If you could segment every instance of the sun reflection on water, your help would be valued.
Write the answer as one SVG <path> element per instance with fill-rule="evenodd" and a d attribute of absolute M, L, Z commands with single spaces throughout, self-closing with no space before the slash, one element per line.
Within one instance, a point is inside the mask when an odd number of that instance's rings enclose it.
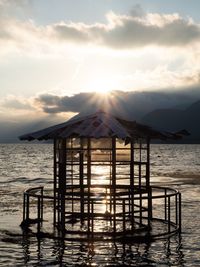
<path fill-rule="evenodd" d="M 111 198 L 110 193 L 110 189 L 106 187 L 110 184 L 110 166 L 94 166 L 93 171 L 93 177 L 94 177 L 91 182 L 93 185 L 97 185 L 94 190 L 95 190 L 95 197 L 99 198 L 99 199 L 101 202 L 100 206 L 99 204 L 98 207 L 98 212 L 105 213 L 106 216 L 109 212 L 110 214 L 110 200 Z M 104 188 L 100 187 L 98 187 L 98 185 L 105 186 Z"/>

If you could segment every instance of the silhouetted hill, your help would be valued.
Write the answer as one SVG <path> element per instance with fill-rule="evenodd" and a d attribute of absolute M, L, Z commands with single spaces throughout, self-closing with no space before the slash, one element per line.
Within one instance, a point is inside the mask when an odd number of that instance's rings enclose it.
<path fill-rule="evenodd" d="M 185 129 L 189 131 L 191 135 L 183 140 L 191 142 L 200 142 L 200 100 L 194 103 L 184 110 L 172 109 L 158 109 L 151 112 L 145 115 L 141 120 L 141 122 L 152 126 L 152 127 L 156 127 L 160 129 L 163 129 L 171 131 L 176 131 L 181 129 Z"/>
<path fill-rule="evenodd" d="M 23 134 L 30 132 L 36 131 L 53 125 L 56 124 L 63 122 L 64 121 L 59 118 L 55 117 L 55 116 L 52 118 L 48 117 L 37 120 L 32 121 L 28 122 L 19 123 L 11 121 L 0 121 L 1 128 L 0 135 L 0 143 L 16 143 L 21 142 L 18 137 Z"/>
<path fill-rule="evenodd" d="M 44 95 L 38 100 L 41 104 L 44 114 L 38 117 L 21 119 L 17 117 L 13 120 L 10 118 L 4 119 L 0 119 L 0 142 L 19 142 L 18 136 L 23 134 L 45 128 L 68 120 L 69 116 L 66 112 L 80 114 L 77 116 L 82 116 L 93 113 L 101 109 L 120 117 L 130 120 L 134 120 L 149 124 L 155 127 L 166 129 L 174 131 L 185 128 L 193 134 L 188 141 L 200 139 L 200 123 L 198 114 L 200 114 L 200 101 L 195 101 L 200 98 L 200 89 L 196 87 L 194 91 L 189 90 L 169 91 L 169 90 L 141 92 L 137 91 L 126 92 L 122 91 L 112 91 L 108 96 L 101 96 L 95 93 L 80 93 L 73 96 L 66 96 Z M 64 111 L 66 113 L 66 117 L 60 116 Z"/>
<path fill-rule="evenodd" d="M 200 112 L 200 100 L 196 102 L 191 105 L 185 110 L 186 112 L 192 114 L 190 115 L 194 114 L 198 114 L 196 113 Z"/>

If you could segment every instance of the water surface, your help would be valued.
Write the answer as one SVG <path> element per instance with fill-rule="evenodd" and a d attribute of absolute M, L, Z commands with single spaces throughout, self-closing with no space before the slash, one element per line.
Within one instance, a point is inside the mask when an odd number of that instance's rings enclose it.
<path fill-rule="evenodd" d="M 54 240 L 47 238 L 39 239 L 35 237 L 23 235 L 19 225 L 22 219 L 22 197 L 23 191 L 29 187 L 42 185 L 46 188 L 52 188 L 53 174 L 53 148 L 51 144 L 27 144 L 4 144 L 0 145 L 0 244 L 0 266 L 200 266 L 200 183 L 200 145 L 151 145 L 151 164 L 152 184 L 162 186 L 167 185 L 175 188 L 181 191 L 183 199 L 183 229 L 181 237 L 177 235 L 168 240 L 164 239 L 150 243 L 136 244 L 131 243 L 127 244 L 123 244 L 118 242 L 74 242 Z"/>

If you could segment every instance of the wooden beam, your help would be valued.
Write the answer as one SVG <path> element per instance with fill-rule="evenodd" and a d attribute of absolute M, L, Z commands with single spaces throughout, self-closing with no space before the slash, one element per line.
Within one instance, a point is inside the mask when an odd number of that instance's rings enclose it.
<path fill-rule="evenodd" d="M 83 167 L 84 161 L 84 157 L 83 144 L 83 140 L 84 139 L 80 138 L 80 144 L 79 161 L 79 172 L 80 182 L 79 180 L 80 188 L 80 207 L 81 219 L 81 223 L 83 223 L 84 207 L 84 165 Z"/>
<path fill-rule="evenodd" d="M 59 156 L 59 184 L 60 202 L 61 206 L 60 206 L 61 224 L 61 229 L 64 234 L 65 230 L 65 204 L 66 186 L 66 139 L 60 139 Z"/>
<path fill-rule="evenodd" d="M 88 227 L 88 234 L 90 231 L 90 194 L 91 178 L 91 139 L 89 138 L 87 138 L 87 211 Z"/>
<path fill-rule="evenodd" d="M 112 192 L 111 196 L 112 194 L 113 206 L 113 220 L 114 234 L 116 231 L 116 137 L 113 137 L 112 140 Z"/>
<path fill-rule="evenodd" d="M 56 210 L 57 202 L 57 168 L 56 153 L 57 152 L 56 149 L 57 140 L 55 138 L 54 140 L 53 152 L 54 154 L 54 183 L 53 188 L 54 186 L 53 190 L 54 188 L 54 208 L 53 221 L 54 225 L 56 225 L 57 219 L 56 212 L 57 214 L 57 208 Z"/>

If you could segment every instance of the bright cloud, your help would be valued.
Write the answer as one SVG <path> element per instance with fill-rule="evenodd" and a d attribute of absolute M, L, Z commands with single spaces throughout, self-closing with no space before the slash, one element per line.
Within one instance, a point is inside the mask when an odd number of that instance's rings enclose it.
<path fill-rule="evenodd" d="M 156 13 L 147 13 L 138 5 L 128 14 L 122 14 L 111 11 L 106 14 L 105 22 L 88 23 L 69 21 L 60 21 L 46 25 L 40 25 L 36 20 L 26 19 L 19 16 L 11 16 L 12 12 L 19 13 L 27 9 L 31 1 L 25 0 L 0 0 L 0 38 L 0 57 L 1 89 L 0 93 L 2 97 L 0 102 L 1 114 L 12 112 L 20 113 L 37 112 L 45 113 L 78 112 L 82 103 L 93 105 L 91 91 L 118 90 L 123 91 L 152 90 L 166 88 L 175 88 L 187 86 L 199 85 L 200 67 L 199 63 L 200 55 L 200 25 L 190 18 L 186 19 L 177 13 L 166 14 Z M 86 94 L 77 97 L 80 92 Z M 46 94 L 40 94 L 43 90 Z M 69 95 L 75 95 L 71 99 Z"/>
<path fill-rule="evenodd" d="M 89 43 L 98 46 L 103 46 L 118 49 L 132 49 L 152 45 L 170 47 L 184 46 L 200 40 L 200 26 L 190 20 L 186 20 L 177 14 L 165 14 L 149 13 L 139 16 L 132 13 L 129 15 L 121 15 L 111 12 L 107 14 L 107 23 L 105 24 L 100 23 L 92 24 L 66 22 L 62 22 L 41 27 L 41 26 L 36 25 L 31 21 L 26 22 L 5 18 L 1 19 L 0 22 L 1 29 L 0 36 L 1 43 L 3 46 L 7 42 L 19 47 L 23 49 L 25 47 L 35 45 L 36 46 L 44 44 L 48 46 L 59 44 L 59 42 L 63 42 L 67 44 L 71 42 L 81 44 Z"/>

